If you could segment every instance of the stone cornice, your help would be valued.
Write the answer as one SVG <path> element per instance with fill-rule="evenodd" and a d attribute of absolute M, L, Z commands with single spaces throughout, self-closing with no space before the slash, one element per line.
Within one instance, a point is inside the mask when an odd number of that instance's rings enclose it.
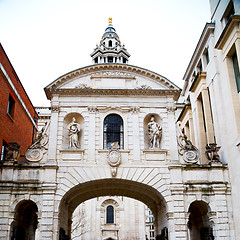
<path fill-rule="evenodd" d="M 235 27 L 236 27 L 237 31 L 240 32 L 239 27 L 240 19 L 240 15 L 232 15 L 229 21 L 223 30 L 222 33 L 219 38 L 215 46 L 216 49 L 222 50 L 224 45 L 227 41 L 231 32 L 232 32 Z"/>
<path fill-rule="evenodd" d="M 180 94 L 180 90 L 175 90 L 177 89 L 171 90 L 156 90 L 150 89 L 146 90 L 142 89 L 90 89 L 86 88 L 88 89 L 45 89 L 48 99 L 51 99 L 52 95 L 52 94 L 67 95 L 89 96 L 107 96 L 105 95 L 112 96 L 126 96 L 124 95 L 131 96 L 172 96 L 176 102 Z"/>
<path fill-rule="evenodd" d="M 184 95 L 187 88 L 188 83 L 196 66 L 198 63 L 202 53 L 203 52 L 207 42 L 209 38 L 213 33 L 215 29 L 215 24 L 213 23 L 207 23 L 204 28 L 200 38 L 195 49 L 191 59 L 185 73 L 183 77 L 184 83 L 183 89 L 182 91 L 182 95 Z"/>
<path fill-rule="evenodd" d="M 68 73 L 60 77 L 53 82 L 47 86 L 44 89 L 49 100 L 50 94 L 52 91 L 60 86 L 64 83 L 79 76 L 94 75 L 99 72 L 104 71 L 120 71 L 133 74 L 134 75 L 138 75 L 152 79 L 167 87 L 169 89 L 175 90 L 179 90 L 180 88 L 176 85 L 166 78 L 158 74 L 146 69 L 126 64 L 110 63 L 112 64 L 97 64 L 81 68 Z"/>

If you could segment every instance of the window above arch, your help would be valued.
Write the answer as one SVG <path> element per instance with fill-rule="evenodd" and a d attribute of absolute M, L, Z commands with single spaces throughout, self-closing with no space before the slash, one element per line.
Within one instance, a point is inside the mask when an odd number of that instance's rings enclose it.
<path fill-rule="evenodd" d="M 106 211 L 106 223 L 109 224 L 113 224 L 114 222 L 114 207 L 112 205 L 108 205 L 110 206 L 107 206 Z"/>
<path fill-rule="evenodd" d="M 116 114 L 109 114 L 104 120 L 104 132 L 103 141 L 104 149 L 111 149 L 111 147 L 112 143 L 117 142 L 120 149 L 123 149 L 123 143 L 124 145 L 123 138 L 123 122 L 122 117 Z"/>

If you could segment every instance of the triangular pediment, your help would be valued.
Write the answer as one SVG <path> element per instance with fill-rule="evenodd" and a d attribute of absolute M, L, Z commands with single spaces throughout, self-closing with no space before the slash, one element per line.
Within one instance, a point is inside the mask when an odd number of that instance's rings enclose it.
<path fill-rule="evenodd" d="M 124 90 L 128 91 L 137 90 L 175 90 L 179 91 L 180 89 L 168 79 L 160 75 L 148 70 L 141 68 L 125 64 L 97 64 L 87 67 L 81 68 L 66 74 L 57 79 L 46 87 L 45 91 L 49 99 L 49 93 L 54 90 L 55 92 L 58 90 L 60 91 L 67 90 L 88 89 L 88 93 L 92 90 Z"/>

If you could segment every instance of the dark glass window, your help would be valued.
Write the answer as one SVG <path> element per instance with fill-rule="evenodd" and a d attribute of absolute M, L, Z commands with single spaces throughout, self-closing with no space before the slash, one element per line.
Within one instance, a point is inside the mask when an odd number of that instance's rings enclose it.
<path fill-rule="evenodd" d="M 108 63 L 113 63 L 113 57 L 108 57 Z"/>
<path fill-rule="evenodd" d="M 106 223 L 109 224 L 114 223 L 114 210 L 113 206 L 109 205 L 106 210 Z"/>
<path fill-rule="evenodd" d="M 7 151 L 7 148 L 8 144 L 3 140 L 1 152 L 1 161 L 5 160 Z"/>
<path fill-rule="evenodd" d="M 208 65 L 209 62 L 209 53 L 207 49 L 205 55 L 206 57 L 206 61 Z"/>
<path fill-rule="evenodd" d="M 111 144 L 115 142 L 118 142 L 119 148 L 122 149 L 123 149 L 123 121 L 121 117 L 119 115 L 115 114 L 111 114 L 107 116 L 104 121 L 104 140 L 103 138 L 104 144 L 104 148 L 107 149 L 111 149 Z"/>
<path fill-rule="evenodd" d="M 236 52 L 235 52 L 232 57 L 233 65 L 235 76 L 237 87 L 238 92 L 240 92 L 240 74 L 238 61 Z"/>
<path fill-rule="evenodd" d="M 109 40 L 109 47 L 112 47 L 112 42 L 113 41 Z"/>
<path fill-rule="evenodd" d="M 7 112 L 13 119 L 14 111 L 15 102 L 12 96 L 10 94 L 9 97 L 7 109 Z"/>

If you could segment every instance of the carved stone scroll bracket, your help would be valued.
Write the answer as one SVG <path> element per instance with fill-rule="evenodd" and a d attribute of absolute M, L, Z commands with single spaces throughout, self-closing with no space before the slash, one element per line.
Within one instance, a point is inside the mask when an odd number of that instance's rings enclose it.
<path fill-rule="evenodd" d="M 48 122 L 48 123 L 39 133 L 37 137 L 34 141 L 32 145 L 29 147 L 25 153 L 25 155 L 26 159 L 30 162 L 36 162 L 40 161 L 43 157 L 43 156 L 47 151 L 48 150 L 47 146 L 49 138 L 46 132 L 46 131 L 48 127 L 50 122 Z"/>
<path fill-rule="evenodd" d="M 116 177 L 117 173 L 117 169 L 121 162 L 121 154 L 119 150 L 115 148 L 113 148 L 108 151 L 107 159 L 108 157 L 108 163 L 110 166 L 111 173 L 112 177 Z"/>
<path fill-rule="evenodd" d="M 188 164 L 199 164 L 200 157 L 200 153 L 198 149 L 193 145 L 191 141 L 187 139 L 186 135 L 184 135 L 182 130 L 180 126 L 181 123 L 179 121 L 177 124 L 177 131 L 178 135 L 177 140 L 179 149 L 178 151 L 181 156 L 182 156 L 184 161 Z"/>

